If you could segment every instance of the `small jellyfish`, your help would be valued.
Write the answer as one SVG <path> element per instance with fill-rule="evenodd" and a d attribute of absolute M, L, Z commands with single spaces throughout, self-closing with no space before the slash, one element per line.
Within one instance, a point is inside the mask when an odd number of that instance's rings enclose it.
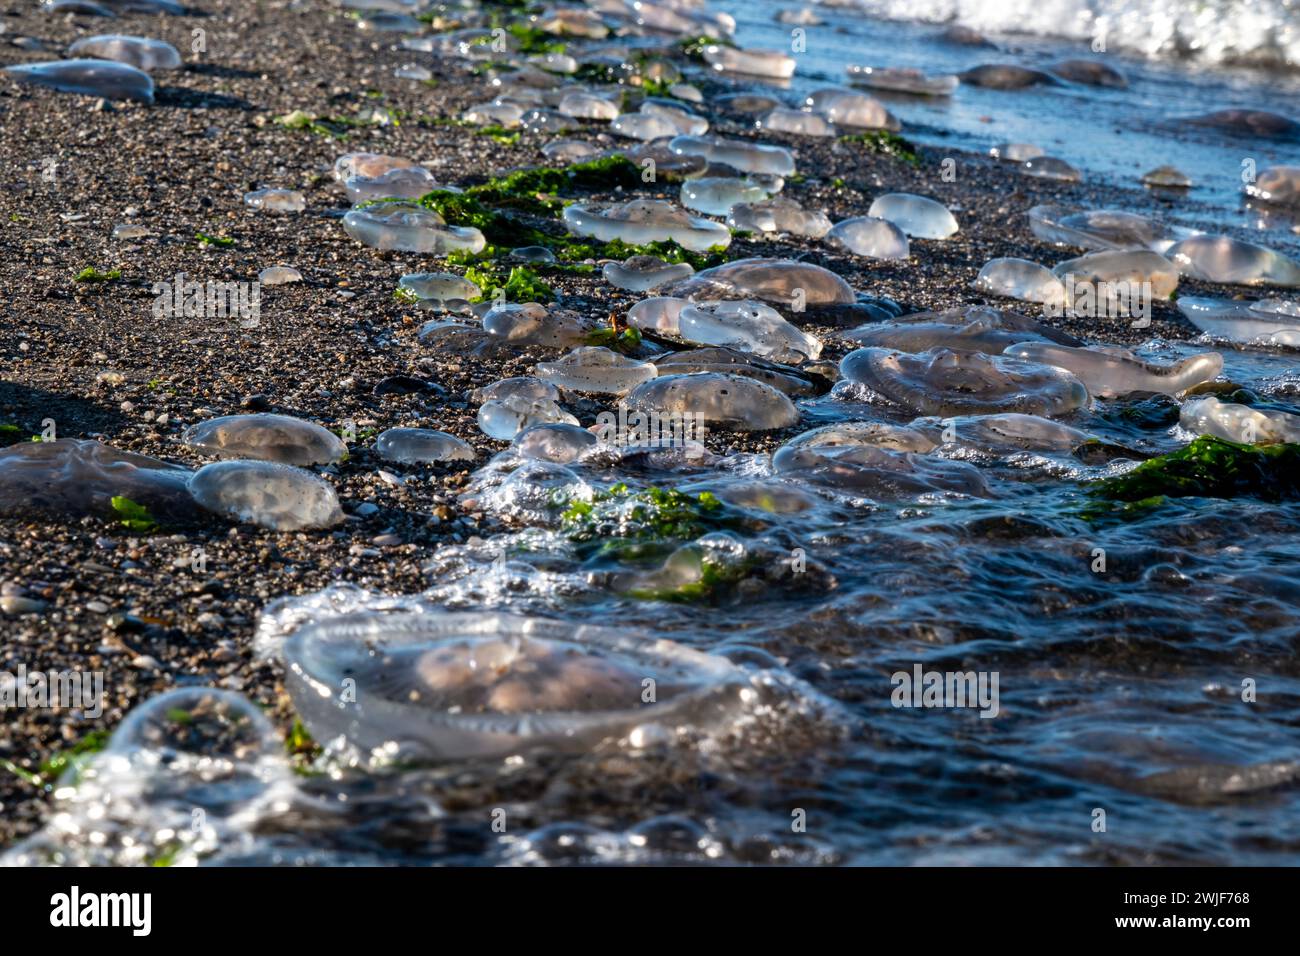
<path fill-rule="evenodd" d="M 937 444 L 918 431 L 893 425 L 853 422 L 826 426 L 801 434 L 784 445 L 773 455 L 773 465 L 779 475 L 799 478 L 813 483 L 880 499 L 904 498 L 931 492 L 947 492 L 979 496 L 988 496 L 988 488 L 978 469 L 967 463 L 927 457 Z"/>
<path fill-rule="evenodd" d="M 691 251 L 702 252 L 716 246 L 727 247 L 731 241 L 731 233 L 724 225 L 699 217 L 694 217 L 669 202 L 639 199 L 623 203 L 604 206 L 592 203 L 576 203 L 564 208 L 563 219 L 570 232 L 580 236 L 589 236 L 605 242 L 617 240 L 636 245 L 672 240 Z"/>
<path fill-rule="evenodd" d="M 1171 246 L 1167 253 L 1168 257 L 1183 274 L 1196 279 L 1227 284 L 1254 285 L 1269 284 L 1290 287 L 1300 287 L 1300 264 L 1269 248 L 1223 236 L 1198 235 L 1185 239 Z"/>
<path fill-rule="evenodd" d="M 1168 299 L 1176 290 L 1179 278 L 1179 270 L 1170 260 L 1155 252 L 1146 250 L 1110 250 L 1091 253 L 1059 263 L 1052 271 L 1066 285 L 1067 305 L 1075 308 L 1078 304 L 1075 300 L 1081 291 L 1098 289 L 1110 298 L 1124 287 L 1133 288 L 1146 284 L 1150 285 L 1151 294 L 1158 299 Z"/>
<path fill-rule="evenodd" d="M 866 216 L 847 219 L 837 223 L 825 236 L 829 242 L 842 247 L 853 254 L 876 259 L 907 259 L 910 253 L 909 243 L 905 234 L 897 225 L 885 219 Z"/>
<path fill-rule="evenodd" d="M 729 262 L 699 272 L 684 282 L 667 290 L 680 297 L 755 299 L 797 311 L 803 307 L 829 306 L 855 303 L 856 296 L 851 286 L 842 278 L 829 270 L 808 262 L 773 258 L 748 258 Z"/>
<path fill-rule="evenodd" d="M 593 323 L 575 313 L 564 310 L 549 310 L 537 303 L 506 303 L 492 308 L 483 318 L 483 329 L 496 338 L 515 346 L 535 345 L 551 348 L 566 348 L 581 344 L 593 328 Z"/>
<path fill-rule="evenodd" d="M 950 74 L 928 75 L 919 70 L 910 68 L 883 68 L 851 65 L 846 69 L 851 82 L 871 88 L 897 93 L 904 93 L 922 96 L 947 96 L 952 94 L 959 84 L 959 77 Z"/>
<path fill-rule="evenodd" d="M 796 172 L 793 154 L 785 148 L 777 145 L 755 143 L 747 140 L 726 139 L 721 137 L 684 135 L 675 137 L 669 144 L 670 151 L 679 155 L 698 156 L 710 162 L 723 163 L 743 172 L 787 176 Z"/>
<path fill-rule="evenodd" d="M 812 359 L 820 356 L 822 344 L 816 337 L 804 332 L 785 320 L 776 310 L 757 301 L 719 301 L 701 300 L 690 303 L 681 310 L 678 321 L 679 335 L 688 341 L 709 345 L 727 346 L 766 357 Z"/>
<path fill-rule="evenodd" d="M 183 466 L 120 450 L 93 440 L 60 439 L 17 443 L 0 450 L 0 513 L 21 519 L 36 514 L 58 517 L 113 517 L 119 513 L 113 499 L 122 499 L 140 506 L 156 520 L 185 520 L 195 517 L 195 506 L 185 487 L 192 472 Z"/>
<path fill-rule="evenodd" d="M 804 101 L 805 108 L 824 117 L 837 126 L 871 130 L 897 130 L 901 128 L 899 121 L 875 98 L 863 93 L 839 88 L 826 88 L 813 91 Z"/>
<path fill-rule="evenodd" d="M 258 273 L 258 282 L 266 286 L 273 286 L 303 281 L 303 276 L 296 268 L 280 265 L 267 267 Z"/>
<path fill-rule="evenodd" d="M 376 437 L 375 448 L 377 455 L 386 460 L 406 464 L 415 464 L 457 461 L 472 461 L 477 457 L 473 447 L 463 440 L 443 431 L 420 428 L 390 428 Z"/>
<path fill-rule="evenodd" d="M 703 47 L 702 54 L 705 61 L 718 71 L 743 74 L 751 76 L 780 79 L 789 79 L 795 71 L 796 63 L 794 59 L 779 51 L 740 48 L 732 46 L 711 45 Z"/>
<path fill-rule="evenodd" d="M 663 296 L 645 298 L 628 309 L 627 318 L 630 325 L 641 330 L 665 333 L 672 335 L 678 334 L 680 312 L 689 300 L 683 298 Z"/>
<path fill-rule="evenodd" d="M 1253 182 L 1245 184 L 1244 189 L 1253 198 L 1275 205 L 1284 206 L 1300 206 L 1300 166 L 1277 165 L 1261 170 Z"/>
<path fill-rule="evenodd" d="M 125 63 L 145 72 L 179 69 L 182 64 L 179 52 L 170 44 L 163 41 L 142 37 L 112 34 L 87 37 L 73 43 L 68 49 L 69 56 L 109 60 Z"/>
<path fill-rule="evenodd" d="M 199 423 L 186 429 L 181 438 L 186 444 L 221 457 L 254 459 L 302 466 L 338 462 L 347 454 L 347 447 L 339 437 L 317 424 L 288 416 L 266 413 L 256 413 L 220 417 Z"/>
<path fill-rule="evenodd" d="M 2 70 L 21 83 L 47 87 L 63 92 L 113 99 L 135 100 L 150 104 L 154 102 L 154 83 L 148 73 L 125 63 L 99 59 L 73 59 L 35 63 L 29 63 L 6 67 Z"/>
<path fill-rule="evenodd" d="M 778 107 L 754 120 L 754 128 L 760 132 L 766 131 L 792 135 L 821 137 L 830 137 L 836 135 L 836 130 L 833 124 L 824 116 L 814 112 Z"/>
<path fill-rule="evenodd" d="M 627 398 L 628 407 L 662 415 L 693 415 L 709 426 L 720 426 L 740 431 L 758 431 L 788 427 L 799 420 L 799 412 L 787 396 L 773 387 L 740 375 L 704 372 L 690 374 L 662 375 L 635 388 Z"/>
<path fill-rule="evenodd" d="M 584 347 L 573 350 L 554 362 L 538 364 L 533 372 L 537 377 L 563 389 L 588 393 L 621 394 L 640 384 L 653 378 L 658 374 L 653 364 L 632 359 L 604 347 Z"/>
<path fill-rule="evenodd" d="M 863 345 L 915 353 L 938 348 L 994 354 L 1002 352 L 1007 346 L 1031 340 L 1059 342 L 1063 344 L 1081 344 L 1078 340 L 1018 313 L 985 306 L 969 306 L 940 312 L 915 313 L 883 322 L 873 322 L 843 333 L 845 338 Z"/>
<path fill-rule="evenodd" d="M 243 194 L 244 202 L 252 208 L 266 211 L 284 213 L 293 213 L 305 211 L 306 206 L 305 200 L 302 193 L 295 190 L 277 189 L 263 189 Z"/>
<path fill-rule="evenodd" d="M 409 203 L 389 202 L 351 209 L 343 218 L 343 228 L 352 238 L 372 248 L 441 255 L 456 251 L 481 252 L 487 243 L 483 235 L 476 227 L 448 226 L 439 214 L 430 209 Z"/>
<path fill-rule="evenodd" d="M 1041 156 L 1025 160 L 1020 166 L 1021 172 L 1026 175 L 1033 177 L 1063 182 L 1079 182 L 1082 178 L 1081 172 L 1075 167 L 1066 161 L 1056 157 L 1046 156 Z"/>
<path fill-rule="evenodd" d="M 983 267 L 972 285 L 975 289 L 1010 298 L 1062 308 L 1065 301 L 1065 289 L 1060 279 L 1044 266 L 1024 259 L 1014 258 L 1000 258 L 991 260 Z"/>
<path fill-rule="evenodd" d="M 736 204 L 761 202 L 771 197 L 771 191 L 755 181 L 744 179 L 707 177 L 685 181 L 680 188 L 680 200 L 683 207 L 712 216 L 727 216 Z"/>
<path fill-rule="evenodd" d="M 811 397 L 826 391 L 830 384 L 815 374 L 793 366 L 761 358 L 752 353 L 725 347 L 709 347 L 668 353 L 653 360 L 661 375 L 689 374 L 695 372 L 711 372 L 741 375 L 770 386 L 793 398 Z"/>
<path fill-rule="evenodd" d="M 1215 337 L 1246 344 L 1280 345 L 1291 347 L 1300 346 L 1300 303 L 1290 303 L 1277 299 L 1254 302 L 1200 297 L 1179 297 L 1177 306 L 1187 319 L 1200 330 Z"/>
<path fill-rule="evenodd" d="M 959 80 L 970 85 L 999 90 L 1016 90 L 1038 85 L 1061 85 L 1061 81 L 1047 73 L 1011 64 L 989 64 L 976 67 L 958 74 Z"/>
<path fill-rule="evenodd" d="M 727 218 L 727 226 L 738 232 L 750 232 L 765 236 L 783 233 L 812 238 L 822 238 L 832 229 L 832 223 L 824 212 L 807 210 L 795 200 L 783 197 L 777 197 L 754 203 L 738 203 L 730 208 Z"/>
<path fill-rule="evenodd" d="M 346 520 L 333 487 L 320 477 L 301 468 L 269 461 L 229 460 L 206 465 L 193 474 L 188 483 L 189 491 L 202 507 L 218 515 L 279 531 L 286 531 L 330 528 Z"/>
<path fill-rule="evenodd" d="M 1186 402 L 1180 410 L 1180 423 L 1184 429 L 1198 435 L 1211 435 L 1230 441 L 1246 444 L 1300 443 L 1300 414 L 1268 409 L 1258 409 L 1239 404 L 1224 402 L 1211 396 Z"/>
<path fill-rule="evenodd" d="M 649 291 L 670 283 L 681 281 L 694 273 L 694 268 L 688 263 L 668 263 L 655 256 L 637 255 L 620 262 L 607 262 L 602 269 L 602 274 L 608 282 L 618 288 L 634 292 Z"/>
<path fill-rule="evenodd" d="M 320 740 L 341 736 L 363 753 L 384 749 L 403 760 L 493 758 L 535 750 L 583 752 L 607 738 L 619 738 L 649 720 L 704 727 L 735 714 L 746 679 L 734 664 L 666 641 L 613 629 L 497 613 L 454 613 L 428 610 L 422 613 L 352 613 L 310 622 L 290 635 L 282 646 L 289 692 L 308 729 Z M 367 691 L 342 708 L 334 699 L 345 676 Z M 643 693 L 648 679 L 656 690 L 649 702 Z"/>
<path fill-rule="evenodd" d="M 895 224 L 908 236 L 927 239 L 945 239 L 956 233 L 959 227 L 951 212 L 943 205 L 931 199 L 911 194 L 893 193 L 876 197 L 868 211 L 869 216 L 887 220 Z"/>
<path fill-rule="evenodd" d="M 1046 155 L 1042 148 L 1032 144 L 1020 143 L 1003 143 L 991 148 L 989 152 L 993 158 L 1017 164 Z"/>
<path fill-rule="evenodd" d="M 517 395 L 508 395 L 501 398 L 487 400 L 480 408 L 477 415 L 478 426 L 483 433 L 494 439 L 510 441 L 523 430 L 534 425 L 549 423 L 563 423 L 578 425 L 578 420 L 553 401 L 542 399 L 532 399 Z"/>
<path fill-rule="evenodd" d="M 1064 79 L 1083 84 L 1102 87 L 1117 88 L 1127 88 L 1128 82 L 1124 75 L 1110 65 L 1097 60 L 1074 59 L 1058 63 L 1049 68 L 1053 74 Z"/>
<path fill-rule="evenodd" d="M 1145 186 L 1156 188 L 1175 189 L 1188 189 L 1192 187 L 1193 183 L 1190 177 L 1172 165 L 1162 165 L 1151 170 L 1144 174 L 1141 181 Z"/>
<path fill-rule="evenodd" d="M 566 423 L 548 423 L 529 427 L 518 434 L 512 442 L 519 457 L 559 464 L 568 464 L 581 458 L 584 454 L 597 446 L 599 441 L 596 435 L 580 426 Z"/>

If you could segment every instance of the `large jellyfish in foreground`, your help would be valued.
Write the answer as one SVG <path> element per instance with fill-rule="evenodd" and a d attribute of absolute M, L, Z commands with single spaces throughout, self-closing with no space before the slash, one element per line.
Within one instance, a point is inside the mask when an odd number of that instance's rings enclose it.
<path fill-rule="evenodd" d="M 405 759 L 449 759 L 501 757 L 526 750 L 585 751 L 607 737 L 620 737 L 647 723 L 671 728 L 709 723 L 726 717 L 738 707 L 744 682 L 741 672 L 728 661 L 667 641 L 619 630 L 497 613 L 448 613 L 431 610 L 421 613 L 356 612 L 309 623 L 290 634 L 282 647 L 290 695 L 309 730 L 322 742 L 341 736 L 361 753 L 377 752 Z"/>

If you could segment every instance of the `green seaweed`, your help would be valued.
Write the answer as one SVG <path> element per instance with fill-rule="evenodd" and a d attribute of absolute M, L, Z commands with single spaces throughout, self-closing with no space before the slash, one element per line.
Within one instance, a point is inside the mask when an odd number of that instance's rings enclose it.
<path fill-rule="evenodd" d="M 626 592 L 627 596 L 637 600 L 660 601 L 674 603 L 700 603 L 712 599 L 720 592 L 742 580 L 750 568 L 749 563 L 726 564 L 712 559 L 699 548 L 698 558 L 700 575 L 698 579 L 671 587 L 653 588 L 635 588 Z"/>
<path fill-rule="evenodd" d="M 918 167 L 921 161 L 915 145 L 908 140 L 888 130 L 876 130 L 869 132 L 840 136 L 841 142 L 864 145 L 868 151 L 898 159 Z"/>
<path fill-rule="evenodd" d="M 53 754 L 40 767 L 39 774 L 43 779 L 52 781 L 60 778 L 70 766 L 76 774 L 91 756 L 100 752 L 107 746 L 111 734 L 104 730 L 96 730 L 90 732 L 71 747 Z"/>
<path fill-rule="evenodd" d="M 145 507 L 123 496 L 114 496 L 110 502 L 112 508 L 120 517 L 121 524 L 133 531 L 140 533 L 147 533 L 158 528 L 158 523 L 149 513 Z"/>
<path fill-rule="evenodd" d="M 223 248 L 234 246 L 236 242 L 233 238 L 211 235 L 200 231 L 195 233 L 195 237 L 199 244 L 205 246 L 215 246 Z"/>
<path fill-rule="evenodd" d="M 642 336 L 639 330 L 633 327 L 626 328 L 620 331 L 612 325 L 595 330 L 584 337 L 584 344 L 590 346 L 600 346 L 613 349 L 624 354 L 631 354 L 642 344 Z"/>
<path fill-rule="evenodd" d="M 651 486 L 641 491 L 631 491 L 625 483 L 619 483 L 608 490 L 596 492 L 591 501 L 576 499 L 570 501 L 561 516 L 561 529 L 572 542 L 585 543 L 601 539 L 641 543 L 691 540 L 711 531 L 734 526 L 735 520 L 714 495 L 708 492 L 694 494 Z"/>
<path fill-rule="evenodd" d="M 498 298 L 502 293 L 506 301 L 519 303 L 528 302 L 548 302 L 554 299 L 554 291 L 540 279 L 534 271 L 522 266 L 511 267 L 508 277 L 503 281 L 499 271 L 487 265 L 467 268 L 465 277 L 479 286 L 483 293 L 474 301 L 482 301 Z"/>
<path fill-rule="evenodd" d="M 1127 473 L 1101 480 L 1088 488 L 1091 501 L 1084 511 L 1084 517 L 1131 516 L 1146 512 L 1170 499 L 1190 497 L 1232 498 L 1252 497 L 1267 501 L 1278 501 L 1300 497 L 1300 444 L 1246 445 L 1211 436 L 1200 436 L 1182 450 L 1148 460 Z"/>
<path fill-rule="evenodd" d="M 114 269 L 107 271 L 103 271 L 99 270 L 94 267 L 86 267 L 74 276 L 74 281 L 79 282 L 102 283 L 104 282 L 115 281 L 121 278 L 122 274 L 121 269 Z"/>

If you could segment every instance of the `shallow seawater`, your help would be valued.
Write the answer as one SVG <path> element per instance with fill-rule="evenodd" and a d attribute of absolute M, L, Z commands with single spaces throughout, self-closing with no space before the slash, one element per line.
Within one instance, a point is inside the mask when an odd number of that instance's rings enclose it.
<path fill-rule="evenodd" d="M 1085 183 L 1100 179 L 1138 189 L 1140 176 L 1161 165 L 1173 165 L 1191 177 L 1195 187 L 1187 197 L 1219 208 L 1225 215 L 1207 224 L 1262 230 L 1264 245 L 1290 230 L 1295 219 L 1275 211 L 1246 208 L 1241 191 L 1246 159 L 1255 170 L 1296 161 L 1300 144 L 1185 125 L 1177 121 L 1224 109 L 1267 110 L 1294 118 L 1300 75 L 1294 68 L 1251 68 L 1164 56 L 1147 58 L 1135 51 L 1141 32 L 1131 29 L 1127 50 L 1119 27 L 1112 26 L 1106 52 L 1096 55 L 1082 20 L 1054 21 L 1050 13 L 1040 18 L 1037 29 L 1082 34 L 1077 38 L 1034 34 L 1026 16 L 997 17 L 1003 2 L 978 3 L 893 4 L 899 17 L 934 15 L 934 22 L 878 19 L 854 6 L 813 8 L 825 25 L 805 27 L 806 52 L 793 54 L 799 63 L 786 96 L 832 85 L 850 87 L 847 65 L 917 68 L 927 73 L 958 73 L 982 64 L 1011 63 L 1042 70 L 1067 59 L 1099 60 L 1125 74 L 1129 87 L 1118 90 L 1074 83 L 1006 91 L 961 84 L 955 95 L 926 97 L 866 89 L 903 122 L 904 135 L 923 144 L 984 152 L 1001 143 L 1032 143 L 1083 171 Z M 776 13 L 790 4 L 720 0 L 709 8 L 731 14 L 737 21 L 736 40 L 744 46 L 790 50 L 794 27 L 776 22 Z M 963 46 L 943 40 L 943 22 L 950 6 L 954 14 L 983 9 L 991 22 L 1009 21 L 1024 31 L 1010 35 L 987 33 L 994 46 Z M 1215 20 L 1202 18 L 1203 31 L 1213 37 Z M 890 5 L 879 0 L 861 0 L 868 9 Z M 978 17 L 960 16 L 958 22 L 981 22 Z"/>

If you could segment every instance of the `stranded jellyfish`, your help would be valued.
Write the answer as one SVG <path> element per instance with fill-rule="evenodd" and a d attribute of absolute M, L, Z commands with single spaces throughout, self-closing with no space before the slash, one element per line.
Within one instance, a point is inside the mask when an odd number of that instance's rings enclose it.
<path fill-rule="evenodd" d="M 1168 366 L 1146 363 L 1125 349 L 1106 349 L 1074 348 L 1056 344 L 1031 342 L 1014 345 L 1006 349 L 1004 354 L 1065 369 L 1080 379 L 1094 397 L 1111 398 L 1141 392 L 1175 395 L 1195 386 L 1213 380 L 1223 370 L 1223 358 L 1219 353 L 1209 352 L 1191 356 Z"/>
<path fill-rule="evenodd" d="M 677 297 L 755 299 L 799 311 L 806 307 L 851 304 L 856 301 L 855 293 L 844 279 L 829 270 L 807 262 L 769 258 L 751 258 L 731 261 L 699 272 L 684 282 L 667 290 Z"/>
<path fill-rule="evenodd" d="M 877 498 L 895 498 L 930 492 L 943 491 L 982 496 L 989 492 L 980 472 L 970 464 L 926 456 L 937 444 L 920 431 L 887 424 L 852 422 L 822 427 L 800 435 L 784 445 L 774 454 L 773 463 L 778 474 Z"/>
<path fill-rule="evenodd" d="M 233 519 L 280 531 L 329 528 L 342 523 L 345 518 L 333 488 L 328 482 L 309 471 L 288 465 L 265 461 L 231 460 L 209 464 L 195 472 L 188 482 L 189 491 L 200 505 L 211 512 Z"/>
<path fill-rule="evenodd" d="M 198 512 L 185 486 L 192 472 L 186 467 L 120 450 L 93 440 L 61 439 L 18 443 L 0 450 L 0 513 L 25 519 L 34 513 L 56 516 L 111 516 L 115 513 L 114 498 L 125 499 L 143 507 L 150 515 L 159 520 L 192 518 Z"/>
<path fill-rule="evenodd" d="M 1052 341 L 1067 344 L 1080 344 L 1078 340 L 1018 313 L 982 306 L 969 306 L 940 312 L 923 312 L 900 317 L 887 322 L 870 323 L 844 333 L 844 337 L 861 345 L 894 349 L 906 352 L 920 352 L 938 348 L 977 352 L 1000 353 L 1008 346 L 1031 340 Z"/>
<path fill-rule="evenodd" d="M 782 428 L 795 424 L 799 418 L 798 410 L 786 395 L 771 386 L 745 376 L 723 373 L 701 372 L 699 373 L 662 375 L 638 386 L 628 395 L 627 402 L 630 408 L 663 416 L 682 415 L 698 416 L 707 426 L 720 426 L 741 431 L 755 431 Z"/>
<path fill-rule="evenodd" d="M 564 209 L 563 218 L 568 229 L 575 235 L 592 237 L 607 243 L 617 239 L 632 245 L 638 245 L 671 240 L 692 251 L 703 252 L 714 246 L 726 247 L 731 241 L 730 231 L 723 225 L 704 218 L 694 217 L 670 203 L 656 200 L 637 199 L 624 203 L 609 205 L 579 202 Z"/>
<path fill-rule="evenodd" d="M 288 416 L 264 413 L 218 417 L 196 424 L 186 429 L 181 439 L 188 445 L 224 458 L 247 458 L 302 466 L 340 461 L 347 454 L 347 447 L 339 437 L 317 424 Z"/>
<path fill-rule="evenodd" d="M 1188 320 L 1200 330 L 1213 336 L 1240 343 L 1288 346 L 1300 346 L 1300 303 L 1277 299 L 1260 300 L 1255 302 L 1203 297 L 1181 297 L 1176 304 Z"/>
<path fill-rule="evenodd" d="M 1180 423 L 1183 428 L 1198 435 L 1211 435 L 1231 441 L 1246 444 L 1300 443 L 1300 415 L 1279 410 L 1259 409 L 1240 404 L 1224 402 L 1214 397 L 1205 397 L 1184 403 L 1180 413 Z"/>
<path fill-rule="evenodd" d="M 3 70 L 21 83 L 48 87 L 58 91 L 112 99 L 126 99 L 152 103 L 154 99 L 154 82 L 147 73 L 126 63 L 97 59 L 74 59 L 7 66 Z"/>
<path fill-rule="evenodd" d="M 850 381 L 861 384 L 888 401 L 919 414 L 949 416 L 968 414 L 1016 412 L 1049 416 L 1069 413 L 1088 404 L 1087 388 L 1072 374 L 1059 368 L 1004 356 L 991 356 L 975 352 L 963 353 L 941 348 L 913 355 L 882 348 L 863 348 L 850 353 L 840 362 L 841 375 Z"/>
<path fill-rule="evenodd" d="M 307 624 L 290 635 L 282 645 L 289 693 L 308 728 L 320 741 L 342 737 L 357 750 L 406 759 L 499 758 L 526 750 L 584 752 L 607 738 L 620 738 L 642 724 L 702 725 L 725 719 L 738 706 L 744 675 L 730 662 L 663 640 L 618 630 L 497 613 L 352 613 Z"/>

